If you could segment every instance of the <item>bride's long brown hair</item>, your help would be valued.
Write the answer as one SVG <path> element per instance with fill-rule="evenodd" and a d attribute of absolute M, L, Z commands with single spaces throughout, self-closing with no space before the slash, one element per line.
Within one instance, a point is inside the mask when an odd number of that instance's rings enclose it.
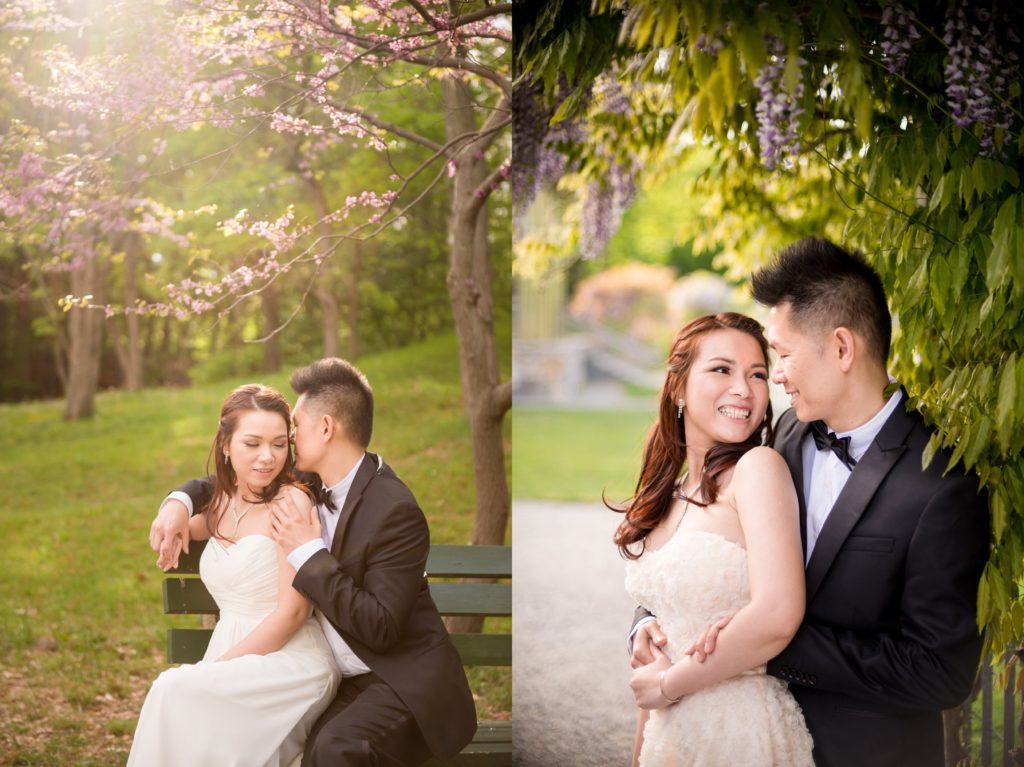
<path fill-rule="evenodd" d="M 624 558 L 637 559 L 643 552 L 643 545 L 638 552 L 633 545 L 643 541 L 669 512 L 676 490 L 676 482 L 682 471 L 686 457 L 686 438 L 683 418 L 678 417 L 677 402 L 684 389 L 700 340 L 713 330 L 732 329 L 747 333 L 757 341 L 764 355 L 766 366 L 769 362 L 769 348 L 761 325 L 751 318 L 733 311 L 699 317 L 681 328 L 674 339 L 668 359 L 666 377 L 660 394 L 658 418 L 650 431 L 644 450 L 641 471 L 633 497 L 620 505 L 606 504 L 610 509 L 626 514 L 615 533 L 614 540 Z M 714 503 L 718 496 L 720 475 L 733 467 L 745 452 L 772 439 L 772 408 L 769 400 L 763 422 L 743 443 L 717 443 L 707 451 L 701 474 L 699 494 L 703 501 L 690 498 L 689 502 L 702 507 Z"/>

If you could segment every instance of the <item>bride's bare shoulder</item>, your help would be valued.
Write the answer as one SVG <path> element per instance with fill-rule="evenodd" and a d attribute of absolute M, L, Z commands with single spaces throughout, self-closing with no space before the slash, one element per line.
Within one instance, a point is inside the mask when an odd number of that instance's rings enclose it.
<path fill-rule="evenodd" d="M 313 503 L 312 497 L 309 492 L 299 485 L 289 484 L 284 484 L 279 490 L 275 497 L 274 501 L 288 499 L 300 506 L 311 506 Z"/>

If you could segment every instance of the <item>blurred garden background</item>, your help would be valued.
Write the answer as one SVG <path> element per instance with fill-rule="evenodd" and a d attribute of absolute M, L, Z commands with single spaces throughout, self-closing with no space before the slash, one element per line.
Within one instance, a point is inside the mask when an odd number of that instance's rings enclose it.
<path fill-rule="evenodd" d="M 635 720 L 625 642 L 633 608 L 622 589 L 623 569 L 610 537 L 619 518 L 602 501 L 620 502 L 632 494 L 670 338 L 682 323 L 700 314 L 728 309 L 765 317 L 749 300 L 745 279 L 777 250 L 804 236 L 819 235 L 863 252 L 881 274 L 895 322 L 890 369 L 935 429 L 929 459 L 940 449 L 979 475 L 991 494 L 992 552 L 980 586 L 977 617 L 993 655 L 971 705 L 947 716 L 947 765 L 1021 763 L 1019 646 L 1024 632 L 1024 335 L 1024 200 L 1020 186 L 1022 127 L 1019 15 L 1006 3 L 829 2 L 554 2 L 525 4 L 516 13 L 513 164 L 514 294 L 513 525 L 517 571 L 514 700 L 528 715 L 516 717 L 519 764 L 623 763 L 631 751 Z"/>
<path fill-rule="evenodd" d="M 367 373 L 376 394 L 373 444 L 412 488 L 428 517 L 434 543 L 507 543 L 511 327 L 510 89 L 511 7 L 486 3 L 314 3 L 292 0 L 229 3 L 200 0 L 13 0 L 0 7 L 0 404 L 7 427 L 0 439 L 0 622 L 0 765 L 123 765 L 145 690 L 165 664 L 165 616 L 147 531 L 161 497 L 181 480 L 203 473 L 220 403 L 233 386 L 252 380 L 274 385 L 290 397 L 288 372 L 321 356 L 343 355 Z M 504 718 L 511 715 L 511 671 L 471 671 L 481 717 Z"/>

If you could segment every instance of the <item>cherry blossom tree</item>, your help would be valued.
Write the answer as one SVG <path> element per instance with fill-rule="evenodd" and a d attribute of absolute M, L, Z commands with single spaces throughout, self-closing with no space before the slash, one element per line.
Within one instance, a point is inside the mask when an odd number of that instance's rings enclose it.
<path fill-rule="evenodd" d="M 31 119 L 11 123 L 0 144 L 3 170 L 0 217 L 6 238 L 39 246 L 38 268 L 61 268 L 77 276 L 63 305 L 76 319 L 101 326 L 104 316 L 157 314 L 184 318 L 205 313 L 224 313 L 271 288 L 287 274 L 301 275 L 310 294 L 344 243 L 362 243 L 408 220 L 408 213 L 431 188 L 446 187 L 451 204 L 445 226 L 449 252 L 447 287 L 457 335 L 464 402 L 473 437 L 477 503 L 474 543 L 501 543 L 508 523 L 509 494 L 504 468 L 502 423 L 511 403 L 511 383 L 501 380 L 495 325 L 493 246 L 493 202 L 504 205 L 509 164 L 511 4 L 428 0 L 353 2 L 317 0 L 157 0 L 62 3 L 57 0 L 12 0 L 0 13 L 0 33 L 16 44 L 0 63 L 15 99 L 30 106 Z M 272 212 L 177 210 L 161 204 L 151 179 L 180 170 L 161 160 L 168 140 L 210 127 L 233 139 L 223 153 L 246 152 L 246 142 L 262 130 L 293 138 L 298 149 L 292 169 L 306 183 L 316 214 L 304 216 L 292 206 Z M 218 214 L 220 232 L 245 243 L 247 258 L 227 268 L 203 269 L 167 285 L 159 299 L 115 301 L 99 288 L 113 255 L 119 263 L 130 236 L 167 239 L 187 252 L 193 220 Z M 333 206 L 318 187 L 317 164 L 345 149 L 375 151 L 389 172 L 387 185 L 355 190 Z M 388 120 L 380 106 L 415 98 L 432 103 L 438 129 L 431 134 Z M 413 145 L 422 150 L 415 165 L 404 161 Z M 42 126 L 62 124 L 70 142 Z M 292 306 L 275 334 L 303 307 Z M 217 163 L 219 152 L 189 162 Z M 69 407 L 69 418 L 89 412 Z"/>

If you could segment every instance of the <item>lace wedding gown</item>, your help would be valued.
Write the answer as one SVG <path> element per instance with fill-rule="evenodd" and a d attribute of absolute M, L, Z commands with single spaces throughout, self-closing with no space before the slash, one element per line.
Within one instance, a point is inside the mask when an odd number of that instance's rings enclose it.
<path fill-rule="evenodd" d="M 640 759 L 640 767 L 762 767 L 813 767 L 811 756 L 812 742 L 798 706 L 782 681 L 767 675 L 763 666 L 686 696 L 679 703 L 652 712 L 646 725 Z M 626 561 L 626 588 L 632 597 L 655 614 L 668 641 L 664 652 L 674 660 L 713 621 L 750 602 L 746 549 L 713 532 L 682 530 L 655 551 L 646 551 L 639 559 Z"/>
<path fill-rule="evenodd" d="M 278 588 L 277 543 L 263 534 L 242 536 L 236 544 L 227 546 L 211 538 L 200 559 L 200 575 L 221 611 L 203 661 L 165 670 L 153 684 L 143 705 L 128 761 L 129 767 L 204 765 L 211 767 L 275 767 L 288 764 L 300 755 L 309 729 L 334 697 L 339 678 L 329 647 L 318 622 L 310 617 L 280 650 L 263 655 L 250 654 L 219 663 L 214 661 L 247 635 L 276 607 Z"/>

